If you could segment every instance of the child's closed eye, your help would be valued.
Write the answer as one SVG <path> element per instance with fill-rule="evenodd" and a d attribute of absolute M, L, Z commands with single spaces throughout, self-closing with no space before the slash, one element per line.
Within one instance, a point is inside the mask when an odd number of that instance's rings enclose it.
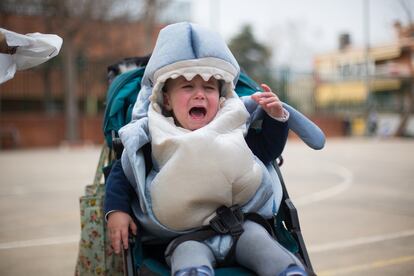
<path fill-rule="evenodd" d="M 216 87 L 212 85 L 208 85 L 203 87 L 205 88 L 203 89 L 210 90 L 216 90 Z"/>

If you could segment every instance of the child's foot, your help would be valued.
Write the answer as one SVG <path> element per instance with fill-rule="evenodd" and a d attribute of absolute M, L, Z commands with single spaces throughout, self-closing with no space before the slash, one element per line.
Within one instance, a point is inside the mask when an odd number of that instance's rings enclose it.
<path fill-rule="evenodd" d="M 297 265 L 290 265 L 287 269 L 280 273 L 278 276 L 308 276 L 307 272 L 304 269 Z"/>
<path fill-rule="evenodd" d="M 173 275 L 175 276 L 213 276 L 214 274 L 212 270 L 207 266 L 202 266 L 200 267 L 191 267 L 179 270 Z"/>

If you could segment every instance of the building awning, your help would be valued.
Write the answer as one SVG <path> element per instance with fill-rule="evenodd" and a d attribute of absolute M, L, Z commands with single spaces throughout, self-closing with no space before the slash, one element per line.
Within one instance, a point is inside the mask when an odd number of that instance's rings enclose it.
<path fill-rule="evenodd" d="M 316 103 L 320 106 L 325 106 L 336 103 L 361 103 L 365 101 L 367 97 L 367 91 L 365 86 L 363 82 L 348 82 L 344 83 L 337 83 L 323 84 L 317 87 L 315 96 L 316 98 Z"/>
<path fill-rule="evenodd" d="M 330 66 L 343 63 L 352 63 L 350 64 L 359 63 L 365 63 L 365 50 L 362 48 L 351 48 L 346 50 L 323 54 L 317 55 L 315 58 L 315 67 L 317 68 L 321 66 Z M 387 60 L 391 60 L 397 58 L 401 55 L 402 49 L 399 44 L 391 44 L 391 45 L 375 47 L 370 48 L 368 52 L 369 59 L 375 61 Z"/>
<path fill-rule="evenodd" d="M 368 93 L 365 82 L 361 81 L 351 81 L 347 82 L 328 83 L 319 85 L 316 89 L 315 97 L 316 99 L 316 103 L 320 106 L 325 106 L 333 104 L 359 104 L 365 102 L 367 98 Z M 398 79 L 374 79 L 376 80 L 371 80 L 369 89 L 371 92 L 388 91 L 398 91 L 401 87 L 401 81 Z"/>
<path fill-rule="evenodd" d="M 371 81 L 370 89 L 372 92 L 387 91 L 391 91 L 400 90 L 401 88 L 401 80 L 397 79 L 376 79 Z"/>
<path fill-rule="evenodd" d="M 369 51 L 369 55 L 371 59 L 376 61 L 385 60 L 389 60 L 394 59 L 400 56 L 401 54 L 401 48 L 397 43 L 396 45 L 392 45 L 380 47 L 371 48 Z"/>

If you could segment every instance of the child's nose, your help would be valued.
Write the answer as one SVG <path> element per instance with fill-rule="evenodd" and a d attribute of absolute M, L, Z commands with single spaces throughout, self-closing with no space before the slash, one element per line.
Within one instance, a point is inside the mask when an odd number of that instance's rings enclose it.
<path fill-rule="evenodd" d="M 200 88 L 197 88 L 195 91 L 195 96 L 193 96 L 197 99 L 204 99 L 205 97 L 204 89 Z"/>

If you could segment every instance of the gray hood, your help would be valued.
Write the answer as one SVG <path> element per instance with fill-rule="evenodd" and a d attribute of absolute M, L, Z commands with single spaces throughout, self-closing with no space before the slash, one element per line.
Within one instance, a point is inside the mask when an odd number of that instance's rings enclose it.
<path fill-rule="evenodd" d="M 195 75 L 199 75 L 205 80 L 213 77 L 223 82 L 222 95 L 227 98 L 235 96 L 234 87 L 237 82 L 240 71 L 239 65 L 224 41 L 218 34 L 196 24 L 185 22 L 169 25 L 160 31 L 154 50 L 146 67 L 142 82 L 142 87 L 133 110 L 132 119 L 139 119 L 147 116 L 148 106 L 150 101 L 161 104 L 162 98 L 160 94 L 165 81 L 169 78 L 176 78 L 183 75 L 187 80 L 191 80 Z"/>

